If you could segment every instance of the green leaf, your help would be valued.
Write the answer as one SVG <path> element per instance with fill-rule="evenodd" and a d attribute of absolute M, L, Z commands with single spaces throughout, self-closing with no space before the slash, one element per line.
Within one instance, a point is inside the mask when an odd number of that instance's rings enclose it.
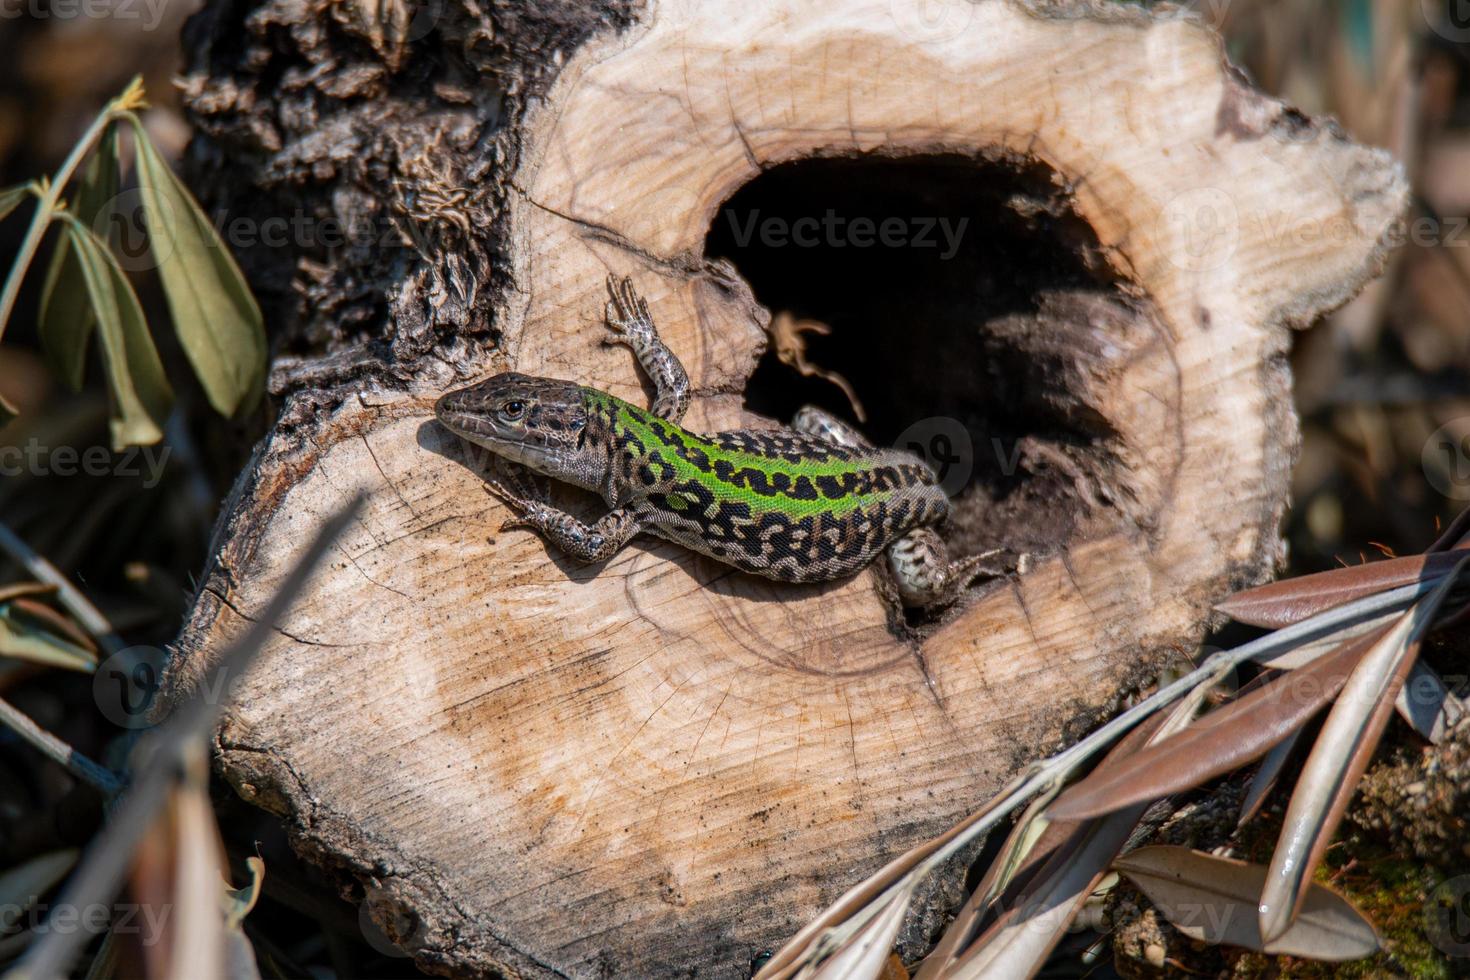
<path fill-rule="evenodd" d="M 71 248 L 76 252 L 88 295 L 98 320 L 101 345 L 113 396 L 112 440 L 115 447 L 152 444 L 162 439 L 161 427 L 173 398 L 135 292 L 110 252 L 89 229 L 74 221 L 68 223 L 67 233 Z"/>
<path fill-rule="evenodd" d="M 13 211 L 32 193 L 32 184 L 24 184 L 0 190 L 0 220 L 4 220 Z"/>
<path fill-rule="evenodd" d="M 9 606 L 0 606 L 0 655 L 39 664 L 89 673 L 95 670 L 97 663 L 96 657 L 89 651 L 32 623 L 23 617 L 13 615 Z"/>
<path fill-rule="evenodd" d="M 28 183 L 0 190 L 0 222 L 10 215 L 25 199 L 33 193 L 33 185 Z M 0 393 L 0 427 L 4 426 L 18 414 L 18 409 Z M 9 275 L 23 275 L 23 270 L 13 269 Z M 3 331 L 4 324 L 0 322 L 0 331 Z"/>
<path fill-rule="evenodd" d="M 53 371 L 75 390 L 81 389 L 88 343 L 96 320 L 89 300 L 81 268 L 67 237 L 63 236 L 58 243 L 48 271 L 42 293 L 39 332 L 42 349 Z M 95 230 L 103 209 L 110 206 L 118 191 L 118 173 L 117 126 L 108 129 L 82 175 L 73 201 L 72 212 L 79 221 Z"/>
<path fill-rule="evenodd" d="M 199 205 L 151 144 L 137 116 L 128 116 L 136 133 L 138 178 L 145 209 L 150 248 L 156 262 L 179 340 L 213 407 L 228 417 L 253 406 L 263 386 L 266 367 L 266 342 L 261 313 L 234 260 Z"/>

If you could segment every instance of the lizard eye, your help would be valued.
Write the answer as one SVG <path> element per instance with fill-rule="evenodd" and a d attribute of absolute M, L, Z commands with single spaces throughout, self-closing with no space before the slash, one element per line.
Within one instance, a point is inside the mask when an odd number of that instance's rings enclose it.
<path fill-rule="evenodd" d="M 517 419 L 523 414 L 525 407 L 523 402 L 519 401 L 511 401 L 504 404 L 501 408 L 501 414 L 508 419 Z"/>

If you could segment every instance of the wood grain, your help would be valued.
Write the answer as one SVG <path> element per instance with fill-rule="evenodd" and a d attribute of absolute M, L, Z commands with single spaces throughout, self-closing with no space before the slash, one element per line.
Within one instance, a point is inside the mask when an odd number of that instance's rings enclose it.
<path fill-rule="evenodd" d="M 1197 24 L 1096 5 L 836 0 L 722 2 L 654 2 L 626 32 L 598 34 L 572 52 L 544 100 L 515 125 L 519 152 L 504 205 L 506 291 L 491 299 L 500 347 L 476 371 L 513 370 L 581 380 L 636 402 L 646 396 L 627 351 L 601 346 L 605 276 L 632 274 L 696 385 L 692 428 L 766 424 L 741 404 L 770 316 L 739 277 L 704 262 L 704 237 L 723 201 L 767 169 L 813 157 L 985 156 L 1044 164 L 1101 245 L 1119 314 L 1092 318 L 1076 305 L 991 326 L 996 336 L 1059 357 L 1057 396 L 1086 407 L 1113 433 L 1107 469 L 1077 476 L 1107 490 L 1015 576 L 977 590 L 932 630 L 899 629 L 870 572 L 822 587 L 789 587 L 750 578 L 666 544 L 641 539 L 601 568 L 576 567 L 527 534 L 495 532 L 506 512 L 481 489 L 481 465 L 431 420 L 439 382 L 358 386 L 319 415 L 296 415 L 267 441 L 238 489 L 169 678 L 176 698 L 270 593 L 321 518 L 358 489 L 368 508 L 250 674 L 237 680 L 218 742 L 220 769 L 244 797 L 283 814 L 304 850 L 361 883 L 372 907 L 408 909 L 415 927 L 401 941 L 427 967 L 459 975 L 504 970 L 531 976 L 746 976 L 750 960 L 892 855 L 957 820 L 1017 768 L 1201 635 L 1213 599 L 1271 572 L 1296 436 L 1284 356 L 1287 330 L 1348 299 L 1382 261 L 1377 239 L 1404 204 L 1404 182 L 1392 162 L 1252 91 L 1224 65 L 1219 40 Z"/>

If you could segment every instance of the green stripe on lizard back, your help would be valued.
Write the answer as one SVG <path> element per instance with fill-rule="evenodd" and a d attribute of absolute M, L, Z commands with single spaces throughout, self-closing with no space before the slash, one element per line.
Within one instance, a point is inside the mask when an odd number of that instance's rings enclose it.
<path fill-rule="evenodd" d="M 636 504 L 665 537 L 742 568 L 793 581 L 823 581 L 846 569 L 861 568 L 895 537 L 919 523 L 935 523 L 947 512 L 947 502 L 931 471 L 917 459 L 891 450 L 843 447 L 786 430 L 726 432 L 703 437 L 602 391 L 583 387 L 589 414 L 610 432 L 612 472 L 630 492 L 629 502 Z"/>

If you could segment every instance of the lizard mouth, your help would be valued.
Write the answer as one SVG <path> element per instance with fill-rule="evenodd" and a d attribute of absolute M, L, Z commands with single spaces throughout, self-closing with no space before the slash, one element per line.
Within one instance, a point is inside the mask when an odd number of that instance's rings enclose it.
<path fill-rule="evenodd" d="M 524 446 L 525 434 L 515 430 L 507 429 L 482 413 L 468 411 L 456 405 L 458 392 L 450 392 L 440 398 L 434 407 L 437 421 L 457 436 L 488 449 L 499 451 Z"/>

